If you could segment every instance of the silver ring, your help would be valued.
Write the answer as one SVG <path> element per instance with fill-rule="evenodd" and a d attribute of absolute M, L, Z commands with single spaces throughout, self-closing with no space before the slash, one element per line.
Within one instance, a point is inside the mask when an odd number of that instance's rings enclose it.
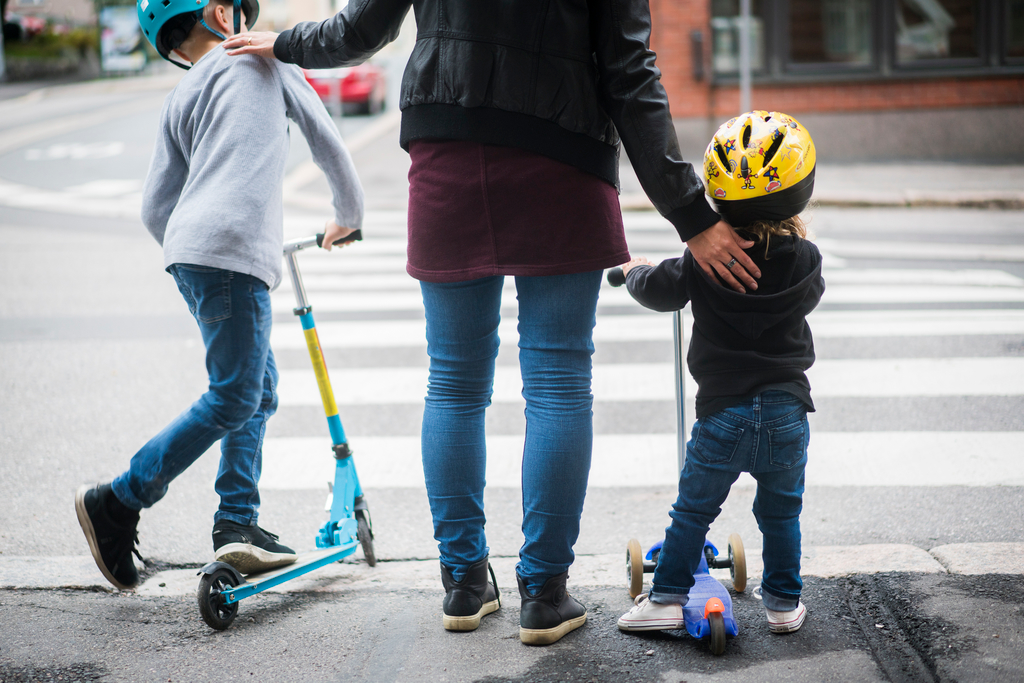
<path fill-rule="evenodd" d="M 731 270 L 734 265 L 736 265 L 737 261 L 734 257 L 729 262 L 725 264 L 725 267 L 729 270 Z"/>

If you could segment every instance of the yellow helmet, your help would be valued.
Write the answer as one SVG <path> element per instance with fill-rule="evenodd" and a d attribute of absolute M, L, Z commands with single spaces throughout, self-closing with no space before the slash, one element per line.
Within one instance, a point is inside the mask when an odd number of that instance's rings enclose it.
<path fill-rule="evenodd" d="M 793 118 L 779 112 L 753 111 L 730 120 L 720 127 L 707 148 L 704 159 L 704 172 L 706 188 L 723 218 L 733 227 L 743 227 L 759 220 L 779 221 L 799 214 L 808 204 L 813 188 L 816 155 L 813 142 L 807 130 Z"/>

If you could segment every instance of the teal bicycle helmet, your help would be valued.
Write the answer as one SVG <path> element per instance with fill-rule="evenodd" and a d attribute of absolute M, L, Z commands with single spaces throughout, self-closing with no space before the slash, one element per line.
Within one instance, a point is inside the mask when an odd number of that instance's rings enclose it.
<path fill-rule="evenodd" d="M 163 58 L 185 69 L 189 67 L 171 58 L 169 54 L 183 43 L 195 25 L 199 23 L 216 36 L 223 40 L 228 37 L 208 26 L 203 18 L 203 10 L 211 0 L 137 0 L 137 16 L 141 27 L 145 36 Z M 233 0 L 234 33 L 239 33 L 241 29 L 241 12 L 245 13 L 247 30 L 251 29 L 259 15 L 259 0 Z"/>

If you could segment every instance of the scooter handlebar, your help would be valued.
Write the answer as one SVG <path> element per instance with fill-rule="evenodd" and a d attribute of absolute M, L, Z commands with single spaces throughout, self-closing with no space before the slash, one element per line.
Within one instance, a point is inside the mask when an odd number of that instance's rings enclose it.
<path fill-rule="evenodd" d="M 606 277 L 609 284 L 614 287 L 619 287 L 625 283 L 625 276 L 622 267 L 616 267 L 609 270 Z"/>
<path fill-rule="evenodd" d="M 357 229 L 345 237 L 335 241 L 331 244 L 335 245 L 339 245 L 355 241 L 362 241 L 361 229 Z M 316 236 L 316 243 L 318 247 L 323 247 L 323 239 L 326 233 L 318 233 Z"/>

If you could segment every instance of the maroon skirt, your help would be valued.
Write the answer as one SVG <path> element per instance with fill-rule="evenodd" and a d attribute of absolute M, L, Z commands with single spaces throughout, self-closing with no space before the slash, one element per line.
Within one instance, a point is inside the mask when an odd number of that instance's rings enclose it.
<path fill-rule="evenodd" d="M 462 281 L 497 275 L 541 276 L 579 273 L 613 267 L 629 260 L 616 188 L 599 178 L 574 167 L 519 148 L 485 145 L 468 141 L 418 140 L 409 144 L 411 158 L 408 221 L 408 273 L 416 279 L 438 283 Z"/>

